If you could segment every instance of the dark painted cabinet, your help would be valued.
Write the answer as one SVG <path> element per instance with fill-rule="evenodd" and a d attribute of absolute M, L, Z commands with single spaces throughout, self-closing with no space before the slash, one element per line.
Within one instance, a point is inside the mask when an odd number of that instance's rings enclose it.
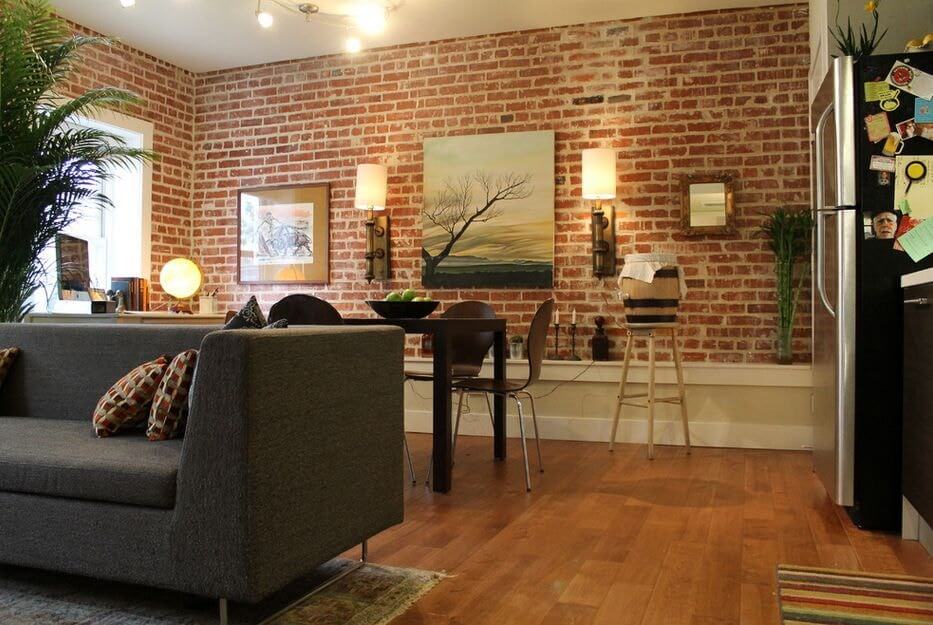
<path fill-rule="evenodd" d="M 933 527 L 933 283 L 904 289 L 904 368 L 903 441 L 903 493 L 928 524 Z"/>

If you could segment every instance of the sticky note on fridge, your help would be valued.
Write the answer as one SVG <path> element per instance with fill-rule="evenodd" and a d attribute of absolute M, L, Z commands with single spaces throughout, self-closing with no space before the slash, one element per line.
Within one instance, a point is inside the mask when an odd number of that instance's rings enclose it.
<path fill-rule="evenodd" d="M 895 172 L 896 168 L 896 161 L 894 157 L 889 157 L 881 155 L 872 155 L 870 159 L 869 169 L 873 171 L 888 172 Z"/>
<path fill-rule="evenodd" d="M 890 99 L 894 97 L 896 90 L 892 89 L 889 83 L 881 81 L 863 82 L 866 103 Z"/>
<path fill-rule="evenodd" d="M 887 113 L 882 112 L 874 115 L 869 115 L 865 117 L 865 123 L 869 141 L 875 143 L 885 140 L 890 133 L 891 129 L 888 118 Z"/>
<path fill-rule="evenodd" d="M 916 98 L 915 101 L 915 110 L 914 119 L 916 123 L 933 123 L 933 100 L 920 98 Z"/>
<path fill-rule="evenodd" d="M 933 75 L 927 73 L 903 62 L 897 60 L 892 67 L 885 81 L 898 88 L 914 95 L 928 100 L 933 99 Z"/>
<path fill-rule="evenodd" d="M 922 221 L 916 226 L 898 238 L 897 241 L 914 262 L 918 262 L 933 252 L 933 220 L 927 219 Z"/>

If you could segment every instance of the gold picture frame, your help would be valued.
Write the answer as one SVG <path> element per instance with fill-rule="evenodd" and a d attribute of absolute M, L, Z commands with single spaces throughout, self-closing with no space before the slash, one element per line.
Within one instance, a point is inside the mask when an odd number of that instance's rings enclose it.
<path fill-rule="evenodd" d="M 238 193 L 237 264 L 238 282 L 242 284 L 299 284 L 324 285 L 329 282 L 329 207 L 330 191 L 328 182 L 240 189 Z"/>

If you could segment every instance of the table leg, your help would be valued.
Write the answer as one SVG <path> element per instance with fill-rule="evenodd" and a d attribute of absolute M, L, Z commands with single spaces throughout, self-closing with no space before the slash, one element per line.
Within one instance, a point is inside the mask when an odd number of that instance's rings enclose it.
<path fill-rule="evenodd" d="M 446 332 L 436 332 L 433 337 L 433 472 L 432 488 L 435 492 L 448 493 L 451 487 L 451 443 L 452 418 L 451 420 L 450 337 Z"/>
<path fill-rule="evenodd" d="M 507 416 L 506 395 L 496 394 L 494 398 L 494 457 L 499 460 L 505 460 L 507 456 Z M 496 331 L 494 335 L 494 378 L 503 382 L 506 378 L 506 340 L 505 331 Z"/>

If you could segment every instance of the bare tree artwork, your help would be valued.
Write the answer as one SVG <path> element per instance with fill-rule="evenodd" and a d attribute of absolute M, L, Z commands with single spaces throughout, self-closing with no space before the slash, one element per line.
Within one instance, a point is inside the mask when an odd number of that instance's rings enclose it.
<path fill-rule="evenodd" d="M 503 214 L 507 202 L 525 199 L 532 195 L 534 188 L 531 184 L 532 176 L 528 174 L 519 175 L 514 173 L 505 174 L 494 177 L 482 170 L 444 181 L 444 187 L 424 202 L 423 217 L 446 233 L 447 240 L 442 249 L 433 255 L 422 246 L 423 271 L 426 278 L 432 278 L 438 265 L 450 255 L 455 245 L 473 224 L 488 222 Z"/>

